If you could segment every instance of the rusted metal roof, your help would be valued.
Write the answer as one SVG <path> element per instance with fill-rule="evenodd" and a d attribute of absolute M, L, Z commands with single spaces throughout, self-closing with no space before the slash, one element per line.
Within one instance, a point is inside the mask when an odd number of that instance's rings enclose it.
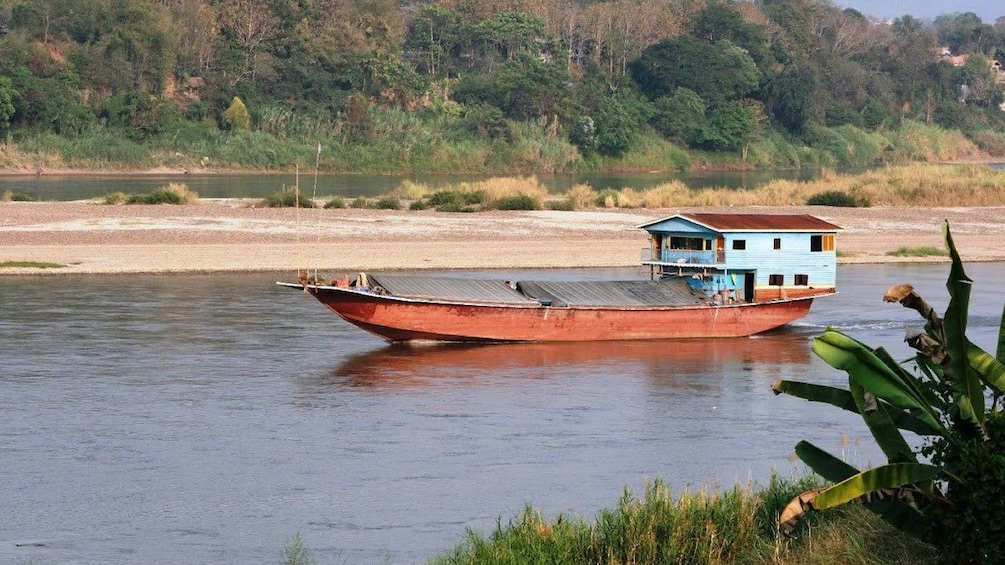
<path fill-rule="evenodd" d="M 805 214 L 737 214 L 715 213 L 684 213 L 644 224 L 638 227 L 645 227 L 676 218 L 681 218 L 720 232 L 731 231 L 839 231 L 841 227 L 811 215 Z"/>
<path fill-rule="evenodd" d="M 518 304 L 535 303 L 538 301 L 522 294 L 505 281 L 456 278 L 414 275 L 394 273 L 367 273 L 371 283 L 381 286 L 387 292 L 395 296 L 427 299 Z"/>
<path fill-rule="evenodd" d="M 684 279 L 656 280 L 598 281 L 526 281 L 512 282 L 504 281 L 440 277 L 394 273 L 367 273 L 370 283 L 383 287 L 383 291 L 395 296 L 433 300 L 506 304 L 529 304 L 546 303 L 557 307 L 580 306 L 602 306 L 621 307 L 701 305 L 704 301 L 704 297 L 692 291 Z"/>

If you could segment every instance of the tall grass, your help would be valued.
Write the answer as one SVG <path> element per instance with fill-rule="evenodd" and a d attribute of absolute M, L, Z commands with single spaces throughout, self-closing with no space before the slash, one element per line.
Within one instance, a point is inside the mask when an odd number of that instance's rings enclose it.
<path fill-rule="evenodd" d="M 947 161 L 981 157 L 981 150 L 977 145 L 968 139 L 959 130 L 946 130 L 938 126 L 926 124 L 912 120 L 904 120 L 899 129 L 891 134 L 892 142 L 890 158 L 895 161 Z"/>
<path fill-rule="evenodd" d="M 927 165 L 918 164 L 899 167 L 890 167 L 853 175 L 838 175 L 826 169 L 819 179 L 806 181 L 775 179 L 754 189 L 708 188 L 693 190 L 676 180 L 640 191 L 632 188 L 617 190 L 609 189 L 599 193 L 594 200 L 596 207 L 619 208 L 711 207 L 734 206 L 781 206 L 804 205 L 829 193 L 841 193 L 860 206 L 950 207 L 955 206 L 1005 206 L 1005 172 L 997 171 L 983 165 Z"/>
<path fill-rule="evenodd" d="M 500 522 L 489 536 L 469 530 L 463 543 L 430 562 L 441 565 L 549 563 L 558 564 L 603 563 L 657 564 L 662 563 L 716 564 L 735 563 L 931 563 L 936 558 L 932 549 L 894 530 L 862 508 L 850 508 L 842 512 L 811 516 L 810 523 L 803 524 L 795 541 L 784 539 L 777 533 L 777 519 L 784 505 L 801 491 L 819 484 L 810 478 L 790 480 L 774 477 L 765 489 L 735 486 L 727 491 L 685 491 L 675 498 L 667 484 L 660 479 L 647 484 L 642 499 L 626 491 L 614 509 L 602 509 L 591 524 L 579 517 L 561 515 L 550 521 L 530 507 L 505 526 Z"/>

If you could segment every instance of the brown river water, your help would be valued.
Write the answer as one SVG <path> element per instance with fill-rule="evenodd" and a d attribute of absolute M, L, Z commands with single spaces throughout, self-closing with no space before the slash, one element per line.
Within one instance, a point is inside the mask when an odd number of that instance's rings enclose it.
<path fill-rule="evenodd" d="M 673 342 L 407 347 L 389 345 L 339 320 L 307 295 L 275 286 L 276 274 L 0 278 L 0 562 L 77 563 L 277 563 L 284 542 L 299 532 L 321 563 L 419 563 L 462 542 L 467 527 L 487 533 L 531 505 L 552 517 L 564 512 L 592 519 L 601 508 L 614 506 L 626 487 L 638 492 L 654 477 L 664 477 L 675 489 L 726 486 L 800 470 L 790 459 L 795 442 L 806 438 L 857 465 L 882 462 L 864 427 L 855 415 L 770 393 L 770 384 L 779 377 L 839 385 L 847 379 L 810 353 L 810 340 L 830 324 L 870 344 L 888 346 L 898 359 L 910 356 L 902 342 L 905 325 L 919 325 L 917 314 L 880 300 L 889 285 L 911 281 L 940 311 L 945 308 L 947 264 L 841 266 L 838 296 L 817 301 L 809 317 L 780 330 L 750 339 Z M 1005 295 L 1005 263 L 968 264 L 974 283 L 970 339 L 993 352 Z M 536 277 L 582 276 L 572 271 L 545 271 Z M 638 274 L 635 269 L 586 276 Z"/>

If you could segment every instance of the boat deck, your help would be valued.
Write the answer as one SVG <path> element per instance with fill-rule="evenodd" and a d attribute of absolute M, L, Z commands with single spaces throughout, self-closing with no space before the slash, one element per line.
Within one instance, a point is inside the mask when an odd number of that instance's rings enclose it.
<path fill-rule="evenodd" d="M 707 302 L 707 297 L 693 291 L 684 279 L 605 281 L 512 281 L 437 277 L 382 273 L 366 273 L 372 285 L 378 285 L 387 294 L 401 297 L 449 301 L 510 304 L 542 304 L 557 307 L 581 306 L 592 307 L 638 307 L 703 305 Z"/>

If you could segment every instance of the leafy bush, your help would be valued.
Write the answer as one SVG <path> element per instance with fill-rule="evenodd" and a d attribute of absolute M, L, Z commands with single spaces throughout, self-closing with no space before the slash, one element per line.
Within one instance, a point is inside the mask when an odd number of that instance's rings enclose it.
<path fill-rule="evenodd" d="M 127 197 L 125 203 L 128 204 L 146 204 L 150 205 L 157 204 L 174 204 L 178 205 L 183 203 L 182 197 L 178 193 L 164 189 L 160 189 L 149 193 L 141 194 L 132 194 Z"/>
<path fill-rule="evenodd" d="M 806 204 L 812 206 L 856 207 L 868 207 L 868 202 L 861 202 L 852 196 L 844 192 L 836 190 L 830 190 L 812 195 L 807 199 Z"/>
<path fill-rule="evenodd" d="M 497 206 L 496 207 L 500 210 L 537 210 L 541 209 L 541 204 L 531 196 L 522 194 L 520 195 L 506 197 L 498 201 Z"/>
<path fill-rule="evenodd" d="M 304 195 L 295 189 L 284 188 L 278 192 L 268 196 L 261 201 L 260 205 L 264 207 L 276 208 L 281 207 L 315 208 L 314 202 L 304 197 Z"/>
<path fill-rule="evenodd" d="M 388 196 L 385 196 L 380 198 L 374 203 L 373 207 L 377 209 L 390 210 L 401 210 L 401 205 L 400 201 L 396 198 Z"/>
<path fill-rule="evenodd" d="M 323 208 L 328 209 L 341 209 L 346 207 L 345 200 L 340 196 L 335 196 L 328 200 L 323 206 Z"/>
<path fill-rule="evenodd" d="M 31 202 L 36 200 L 36 198 L 28 194 L 19 192 L 15 192 L 11 190 L 4 190 L 0 196 L 0 201 L 5 202 Z"/>
<path fill-rule="evenodd" d="M 422 199 L 418 200 L 415 200 L 411 202 L 409 206 L 409 210 L 413 211 L 417 211 L 429 209 L 430 207 L 428 200 Z"/>

